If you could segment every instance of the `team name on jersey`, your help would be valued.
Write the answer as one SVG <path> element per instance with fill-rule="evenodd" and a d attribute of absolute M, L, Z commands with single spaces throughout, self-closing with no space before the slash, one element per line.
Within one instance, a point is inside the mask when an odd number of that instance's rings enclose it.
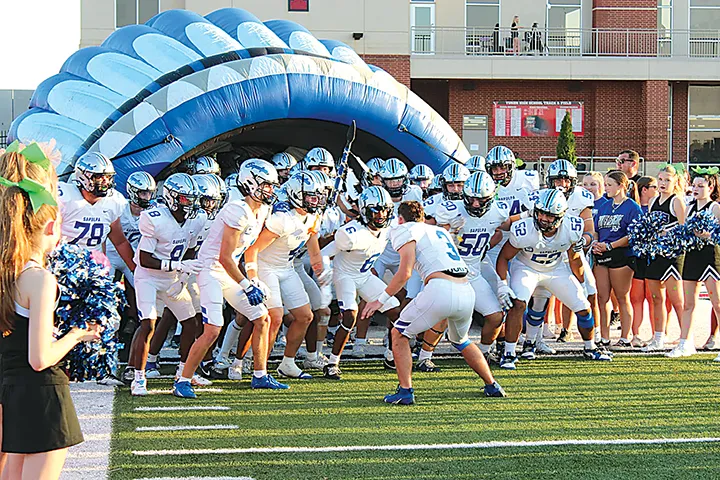
<path fill-rule="evenodd" d="M 599 216 L 598 221 L 598 225 L 599 229 L 609 229 L 613 232 L 619 231 L 621 227 L 621 223 L 625 215 L 620 214 L 618 215 L 603 215 Z"/>

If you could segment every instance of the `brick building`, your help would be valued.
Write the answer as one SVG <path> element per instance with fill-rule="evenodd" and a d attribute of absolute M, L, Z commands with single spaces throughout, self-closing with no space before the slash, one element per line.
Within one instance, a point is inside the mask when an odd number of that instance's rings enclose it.
<path fill-rule="evenodd" d="M 558 122 L 555 109 L 576 108 L 577 148 L 580 156 L 613 157 L 623 148 L 633 148 L 650 161 L 688 161 L 720 164 L 720 0 L 311 0 L 307 3 L 280 0 L 83 0 L 82 46 L 98 44 L 117 27 L 130 23 L 143 22 L 159 11 L 182 7 L 204 14 L 223 7 L 244 8 L 263 20 L 281 18 L 299 22 L 319 38 L 341 40 L 354 48 L 368 63 L 381 67 L 418 94 L 444 116 L 474 154 L 483 154 L 492 145 L 505 144 L 529 162 L 554 154 Z M 516 14 L 520 16 L 518 30 L 510 28 Z M 299 11 L 290 11 L 298 5 L 307 6 Z"/>

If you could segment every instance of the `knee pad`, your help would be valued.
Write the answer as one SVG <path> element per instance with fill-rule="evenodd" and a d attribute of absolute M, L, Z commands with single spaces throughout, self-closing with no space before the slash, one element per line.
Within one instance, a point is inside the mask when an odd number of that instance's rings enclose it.
<path fill-rule="evenodd" d="M 321 326 L 328 326 L 329 324 L 330 319 L 330 315 L 319 315 L 318 325 Z"/>
<path fill-rule="evenodd" d="M 583 315 L 576 312 L 577 322 L 578 327 L 585 328 L 590 328 L 594 327 L 594 318 L 590 310 L 587 314 Z"/>
<path fill-rule="evenodd" d="M 543 324 L 544 320 L 545 312 L 543 311 L 536 311 L 529 307 L 525 311 L 524 317 L 524 321 L 525 319 L 529 325 L 534 326 L 539 326 Z"/>
<path fill-rule="evenodd" d="M 532 296 L 528 304 L 528 310 L 533 310 L 536 312 L 540 312 L 544 315 L 546 311 L 548 306 L 549 298 L 545 297 L 538 297 Z M 537 299 L 538 305 L 535 305 Z"/>
<path fill-rule="evenodd" d="M 451 342 L 454 347 L 460 352 L 461 352 L 472 343 L 469 339 L 464 342 L 460 344 L 454 343 Z"/>

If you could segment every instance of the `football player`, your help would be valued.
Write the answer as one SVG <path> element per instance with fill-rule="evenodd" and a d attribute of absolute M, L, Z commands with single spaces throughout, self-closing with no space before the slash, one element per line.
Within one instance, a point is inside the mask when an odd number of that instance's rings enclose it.
<path fill-rule="evenodd" d="M 272 157 L 271 162 L 274 166 L 277 172 L 280 185 L 283 184 L 288 180 L 290 176 L 290 170 L 298 163 L 296 158 L 292 155 L 286 152 L 281 152 L 276 154 Z"/>
<path fill-rule="evenodd" d="M 196 159 L 190 163 L 187 173 L 191 175 L 205 174 L 209 174 L 220 175 L 221 171 L 220 167 L 218 163 L 213 157 L 207 156 L 201 156 Z"/>
<path fill-rule="evenodd" d="M 363 311 L 363 317 L 368 318 L 390 300 L 410 278 L 413 268 L 420 273 L 425 287 L 401 313 L 392 330 L 392 345 L 399 382 L 396 392 L 385 396 L 384 402 L 405 405 L 414 403 L 414 390 L 412 386 L 412 361 L 409 339 L 432 327 L 444 319 L 448 320 L 448 339 L 485 383 L 485 395 L 497 397 L 505 396 L 504 391 L 494 379 L 481 351 L 468 337 L 475 298 L 475 294 L 467 279 L 468 268 L 460 256 L 447 231 L 439 227 L 424 223 L 422 203 L 416 202 L 402 202 L 398 210 L 398 226 L 390 231 L 390 240 L 401 257 L 400 266 L 389 284 L 376 300 L 368 303 Z"/>
<path fill-rule="evenodd" d="M 415 166 L 410 170 L 409 177 L 410 183 L 419 187 L 422 189 L 424 199 L 428 198 L 428 188 L 432 182 L 432 181 L 435 176 L 432 170 L 426 165 L 420 164 Z"/>
<path fill-rule="evenodd" d="M 470 157 L 464 165 L 472 174 L 479 171 L 486 171 L 486 166 L 485 168 L 486 161 L 485 157 L 479 155 L 475 155 Z"/>
<path fill-rule="evenodd" d="M 200 263 L 193 259 L 197 241 L 206 221 L 206 215 L 197 209 L 198 188 L 192 177 L 183 173 L 176 173 L 167 178 L 163 185 L 163 203 L 142 212 L 139 221 L 141 237 L 135 257 L 138 267 L 135 273 L 137 307 L 141 323 L 133 339 L 129 364 L 135 368 L 135 378 L 131 385 L 131 395 L 142 396 L 147 395 L 145 368 L 151 340 L 158 315 L 156 305 L 158 300 L 162 301 L 180 321 L 193 320 L 196 314 L 188 290 L 180 278 L 181 274 L 197 274 L 200 269 Z M 185 361 L 188 350 L 194 339 L 195 329 L 190 321 L 183 327 L 180 349 L 181 363 Z"/>
<path fill-rule="evenodd" d="M 537 287 L 544 287 L 548 296 L 552 294 L 576 314 L 578 326 L 585 344 L 584 357 L 591 360 L 610 360 L 609 356 L 597 349 L 593 339 L 594 319 L 583 286 L 584 280 L 583 263 L 578 250 L 573 246 L 579 242 L 583 234 L 583 220 L 578 217 L 566 215 L 567 203 L 564 194 L 554 189 L 545 189 L 540 191 L 534 206 L 532 218 L 520 219 L 510 226 L 510 238 L 503 248 L 497 260 L 497 273 L 501 281 L 497 294 L 502 307 L 509 310 L 506 321 L 505 344 L 500 363 L 501 368 L 516 369 L 516 346 L 522 326 L 523 315 L 530 300 Z M 542 326 L 543 319 L 528 315 L 526 342 L 522 349 L 531 350 L 538 331 Z M 569 260 L 568 264 L 562 260 L 563 253 L 567 253 Z M 517 256 L 514 262 L 508 263 Z M 508 272 L 510 281 L 508 285 Z"/>
<path fill-rule="evenodd" d="M 332 351 L 328 364 L 324 369 L 324 377 L 336 380 L 341 379 L 341 372 L 338 364 L 349 335 L 356 323 L 358 310 L 357 296 L 366 301 L 376 300 L 384 291 L 387 286 L 382 280 L 372 274 L 371 270 L 376 260 L 385 248 L 387 241 L 387 229 L 393 216 L 394 206 L 389 193 L 381 187 L 373 186 L 365 189 L 360 197 L 358 206 L 360 214 L 359 218 L 351 221 L 343 226 L 335 233 L 333 242 L 323 249 L 323 255 L 334 257 L 333 279 L 339 307 L 342 313 L 342 321 L 335 335 Z M 394 297 L 390 297 L 378 308 L 393 321 L 397 319 L 400 302 Z"/>
<path fill-rule="evenodd" d="M 292 315 L 293 320 L 288 330 L 284 357 L 277 370 L 279 375 L 292 378 L 308 379 L 313 377 L 296 366 L 295 357 L 313 317 L 308 295 L 301 280 L 293 266 L 293 260 L 306 245 L 313 270 L 322 285 L 330 281 L 331 271 L 324 271 L 318 240 L 321 217 L 320 210 L 326 187 L 311 172 L 300 171 L 289 179 L 284 186 L 287 202 L 277 202 L 257 240 L 245 253 L 247 275 L 252 279 L 258 278 L 267 286 L 269 293 L 267 304 L 271 320 L 270 339 L 274 341 L 282 322 L 285 306 Z M 256 358 L 260 353 L 254 352 Z"/>
<path fill-rule="evenodd" d="M 308 151 L 303 160 L 302 168 L 308 170 L 316 170 L 321 171 L 333 179 L 336 175 L 335 170 L 335 165 L 333 156 L 327 149 L 320 147 L 316 147 Z"/>

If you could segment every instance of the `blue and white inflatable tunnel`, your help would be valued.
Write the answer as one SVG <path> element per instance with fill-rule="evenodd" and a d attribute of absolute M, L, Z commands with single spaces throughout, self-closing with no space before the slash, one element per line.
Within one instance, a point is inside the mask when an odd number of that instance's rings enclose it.
<path fill-rule="evenodd" d="M 186 10 L 173 10 L 160 13 L 143 25 L 126 26 L 114 32 L 100 46 L 81 49 L 65 61 L 60 73 L 44 81 L 36 90 L 28 110 L 12 123 L 8 141 L 56 141 L 63 158 L 58 173 L 68 174 L 79 156 L 90 151 L 99 151 L 114 161 L 118 187 L 123 191 L 126 178 L 139 169 L 161 177 L 191 156 L 216 153 L 225 168 L 235 168 L 235 160 L 269 156 L 292 147 L 305 150 L 322 145 L 339 157 L 345 142 L 345 133 L 352 120 L 357 121 L 358 133 L 353 152 L 362 158 L 396 156 L 411 166 L 423 162 L 438 172 L 453 161 L 438 151 L 446 152 L 463 162 L 470 156 L 460 139 L 443 118 L 410 90 L 381 69 L 367 64 L 348 46 L 338 41 L 319 40 L 303 27 L 290 21 L 276 20 L 263 23 L 247 11 L 228 7 L 203 16 Z M 398 129 L 400 125 L 438 150 L 432 148 L 413 136 Z"/>

